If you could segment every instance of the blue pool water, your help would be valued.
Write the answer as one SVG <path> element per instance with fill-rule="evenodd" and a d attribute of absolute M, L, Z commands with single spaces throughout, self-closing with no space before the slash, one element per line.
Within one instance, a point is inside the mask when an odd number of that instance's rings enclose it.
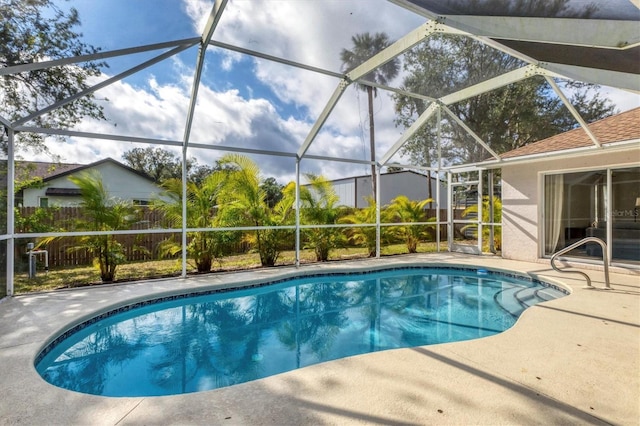
<path fill-rule="evenodd" d="M 406 268 L 363 274 L 336 274 L 295 279 L 248 289 L 176 297 L 128 306 L 76 326 L 45 347 L 36 360 L 36 368 L 45 380 L 59 387 L 90 394 L 110 396 L 157 396 L 202 391 L 254 380 L 333 359 L 382 350 L 474 339 L 499 333 L 511 327 L 524 309 L 539 302 L 565 296 L 563 291 L 536 281 L 481 270 Z"/>

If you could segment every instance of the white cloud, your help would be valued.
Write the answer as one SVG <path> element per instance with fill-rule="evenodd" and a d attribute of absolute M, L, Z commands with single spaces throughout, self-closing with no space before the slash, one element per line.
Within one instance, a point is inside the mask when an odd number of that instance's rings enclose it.
<path fill-rule="evenodd" d="M 341 70 L 340 51 L 352 45 L 351 36 L 368 31 L 385 32 L 393 39 L 397 39 L 422 23 L 423 19 L 385 0 L 344 0 L 339 2 L 297 1 L 275 1 L 266 3 L 250 1 L 229 1 L 213 39 L 297 62 L 337 72 Z M 255 75 L 260 81 L 269 86 L 281 101 L 309 111 L 307 120 L 312 123 L 317 119 L 338 84 L 335 78 L 262 59 L 255 59 Z M 349 89 L 342 97 L 325 126 L 331 127 L 328 131 L 341 133 L 344 138 L 331 141 L 331 153 L 339 147 L 351 152 L 351 145 L 341 146 L 342 141 L 360 137 L 362 118 L 366 122 L 367 110 L 366 95 L 362 96 L 359 103 L 354 89 Z M 380 135 L 380 153 L 392 142 L 387 135 L 397 133 L 393 121 L 393 109 L 385 105 L 385 110 L 376 112 L 376 133 Z M 227 59 L 223 66 L 227 69 L 239 62 L 237 53 L 227 52 Z M 321 151 L 329 152 L 329 148 L 322 145 L 319 139 L 313 143 Z M 389 98 L 386 93 L 380 92 L 376 105 L 382 97 Z M 256 7 L 261 7 L 260 12 L 256 14 Z"/>
<path fill-rule="evenodd" d="M 228 3 L 214 39 L 260 51 L 303 63 L 337 71 L 341 68 L 339 53 L 343 47 L 351 45 L 351 35 L 373 29 L 386 32 L 395 39 L 418 24 L 421 20 L 384 0 L 376 0 L 374 4 L 357 0 L 334 2 L 273 1 L 269 3 L 233 0 Z M 221 65 L 227 71 L 236 66 L 251 66 L 256 77 L 273 91 L 281 102 L 294 106 L 299 111 L 308 111 L 308 117 L 285 117 L 272 100 L 258 97 L 254 87 L 231 88 L 226 84 L 216 84 L 216 89 L 201 84 L 190 140 L 195 143 L 224 145 L 292 153 L 297 151 L 338 83 L 338 79 L 264 60 L 241 61 L 243 55 L 227 51 Z M 194 69 L 175 57 L 166 63 L 177 78 L 175 84 L 162 83 L 151 75 L 141 85 L 139 77 L 135 86 L 125 81 L 118 82 L 96 93 L 96 97 L 110 99 L 104 105 L 109 122 L 86 120 L 75 129 L 81 131 L 173 140 L 181 140 L 183 136 Z M 368 158 L 368 142 L 366 96 L 350 88 L 345 93 L 310 150 L 320 155 L 360 159 Z M 51 149 L 70 162 L 91 162 L 107 156 L 120 159 L 123 152 L 140 145 L 132 143 L 82 139 L 82 144 L 66 144 L 50 143 Z M 265 175 L 286 179 L 294 174 L 295 162 L 292 158 L 259 156 L 259 163 Z M 383 100 L 387 95 L 381 92 L 376 102 L 376 125 L 379 143 L 387 144 L 385 134 L 396 131 L 392 124 L 393 112 Z M 200 34 L 214 2 L 207 0 L 183 0 L 183 9 L 191 17 L 194 29 Z M 309 166 L 314 173 L 322 173 L 330 177 L 342 176 L 352 167 L 345 163 L 318 163 Z M 210 164 L 223 153 L 200 149 L 189 151 L 202 164 Z M 381 27 L 379 17 L 383 10 L 387 18 Z M 251 99 L 244 98 L 239 89 L 245 90 Z M 205 73 L 214 72 L 209 62 Z M 266 7 L 255 13 L 257 4 Z M 180 148 L 164 147 L 178 153 Z"/>
<path fill-rule="evenodd" d="M 204 85 L 200 89 L 191 134 L 190 142 L 208 145 L 220 145 L 281 152 L 294 153 L 310 128 L 309 123 L 290 118 L 282 119 L 269 101 L 264 99 L 243 99 L 235 89 L 218 92 Z M 122 81 L 113 84 L 96 93 L 97 98 L 108 98 L 109 102 L 103 104 L 108 121 L 85 120 L 73 129 L 82 132 L 118 135 L 176 141 L 182 140 L 191 90 L 188 76 L 183 77 L 180 85 L 160 84 L 153 76 L 147 81 L 149 89 L 143 89 Z M 120 160 L 124 152 L 137 147 L 145 147 L 150 145 L 137 143 L 73 137 L 67 142 L 60 142 L 50 138 L 47 143 L 51 152 L 60 156 L 63 162 L 89 163 L 107 157 Z M 259 164 L 265 176 L 274 176 L 282 180 L 291 179 L 295 172 L 295 159 L 276 156 L 260 156 Z M 199 164 L 213 165 L 214 161 L 226 152 L 217 150 L 189 149 L 188 156 L 197 158 Z M 43 154 L 27 158 L 31 160 L 50 161 L 49 157 Z M 180 147 L 163 146 L 179 155 Z"/>
<path fill-rule="evenodd" d="M 422 23 L 423 19 L 385 0 L 301 1 L 300 0 L 263 2 L 247 1 L 229 1 L 214 35 L 214 39 L 303 63 L 339 72 L 341 66 L 339 55 L 342 48 L 351 46 L 351 36 L 364 32 L 385 32 L 393 39 L 397 39 Z"/>
<path fill-rule="evenodd" d="M 236 63 L 241 61 L 242 57 L 241 53 L 227 51 L 221 63 L 221 66 L 223 70 L 227 71 L 231 71 Z"/>
<path fill-rule="evenodd" d="M 210 14 L 213 6 L 213 0 L 182 0 L 184 9 L 186 13 L 192 20 L 194 30 L 199 34 L 202 32 Z"/>
<path fill-rule="evenodd" d="M 423 19 L 387 1 L 379 0 L 344 0 L 337 2 L 303 1 L 277 1 L 259 4 L 268 6 L 261 9 L 260 13 L 256 13 L 256 2 L 246 1 L 229 2 L 215 34 L 214 39 L 301 63 L 337 72 L 341 71 L 340 50 L 353 46 L 351 36 L 367 31 L 385 32 L 393 39 L 397 39 L 422 23 Z M 315 115 L 319 114 L 328 98 L 339 82 L 334 78 L 328 78 L 315 73 L 281 65 L 265 60 L 257 60 L 256 76 L 271 87 L 282 100 L 306 106 Z M 380 15 L 386 18 L 380 21 Z"/>
<path fill-rule="evenodd" d="M 622 112 L 630 110 L 634 108 L 640 107 L 640 94 L 625 91 L 608 87 L 603 87 L 601 91 L 603 95 L 609 98 L 616 105 L 618 109 Z"/>

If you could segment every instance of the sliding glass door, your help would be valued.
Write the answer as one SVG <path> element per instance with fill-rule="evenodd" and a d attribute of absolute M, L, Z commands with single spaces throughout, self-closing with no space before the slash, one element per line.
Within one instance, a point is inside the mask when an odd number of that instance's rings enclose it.
<path fill-rule="evenodd" d="M 612 204 L 610 237 L 612 261 L 640 263 L 640 222 L 638 217 L 640 206 L 640 166 L 631 168 L 617 169 L 611 171 L 611 198 Z"/>
<path fill-rule="evenodd" d="M 542 250 L 547 257 L 585 237 L 597 237 L 611 245 L 610 253 L 612 262 L 640 263 L 640 224 L 638 216 L 640 205 L 640 166 L 631 168 L 605 169 L 546 175 L 544 179 Z M 597 243 L 588 243 L 569 252 L 567 256 L 598 259 L 602 258 L 602 249 Z"/>

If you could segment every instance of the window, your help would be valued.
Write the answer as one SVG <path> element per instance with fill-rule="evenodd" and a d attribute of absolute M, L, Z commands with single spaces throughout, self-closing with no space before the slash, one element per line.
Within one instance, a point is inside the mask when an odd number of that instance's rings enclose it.
<path fill-rule="evenodd" d="M 637 214 L 640 207 L 640 166 L 631 168 L 605 169 L 549 175 L 544 176 L 543 246 L 544 254 L 548 256 L 586 237 L 597 237 L 611 245 L 611 260 L 626 263 L 640 263 L 640 225 Z M 596 243 L 588 243 L 569 252 L 570 256 L 585 258 L 602 259 L 602 248 Z"/>
<path fill-rule="evenodd" d="M 39 206 L 42 208 L 48 208 L 49 206 L 49 201 L 48 197 L 39 197 Z"/>

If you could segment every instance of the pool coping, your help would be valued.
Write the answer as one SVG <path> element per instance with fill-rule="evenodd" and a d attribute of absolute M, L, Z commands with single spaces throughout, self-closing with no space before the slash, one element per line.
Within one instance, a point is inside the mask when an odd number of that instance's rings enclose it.
<path fill-rule="evenodd" d="M 0 424 L 31 423 L 98 424 L 193 424 L 225 422 L 229 424 L 356 423 L 480 423 L 565 422 L 631 424 L 640 416 L 639 379 L 631 372 L 638 371 L 640 315 L 638 299 L 640 292 L 637 275 L 612 274 L 613 291 L 583 290 L 584 281 L 557 274 L 546 265 L 472 256 L 439 254 L 340 262 L 292 267 L 191 277 L 179 281 L 180 290 L 175 289 L 175 280 L 164 279 L 150 282 L 94 287 L 68 291 L 18 296 L 0 303 L 0 379 L 5 390 L 0 407 Z M 70 322 L 128 301 L 207 287 L 230 287 L 241 281 L 256 282 L 267 278 L 316 273 L 320 271 L 388 269 L 390 263 L 399 267 L 417 263 L 423 266 L 448 266 L 459 263 L 497 270 L 514 271 L 568 288 L 570 296 L 542 303 L 548 307 L 529 308 L 512 328 L 498 335 L 470 341 L 380 352 L 319 364 L 257 381 L 199 393 L 165 397 L 125 398 L 96 397 L 63 390 L 45 383 L 34 370 L 33 361 L 45 341 Z M 440 401 L 442 390 L 453 384 L 465 390 Z M 589 271 L 596 286 L 603 286 L 602 273 Z M 414 387 L 411 382 L 428 377 L 428 386 Z M 525 360 L 530 371 L 543 369 L 534 374 L 520 371 Z M 379 367 L 384 367 L 384 374 L 370 374 Z M 580 345 L 567 345 L 570 339 L 579 339 Z M 495 395 L 494 400 L 487 400 L 488 393 Z M 416 371 L 429 371 L 426 377 Z M 431 388 L 441 390 L 432 395 Z"/>

